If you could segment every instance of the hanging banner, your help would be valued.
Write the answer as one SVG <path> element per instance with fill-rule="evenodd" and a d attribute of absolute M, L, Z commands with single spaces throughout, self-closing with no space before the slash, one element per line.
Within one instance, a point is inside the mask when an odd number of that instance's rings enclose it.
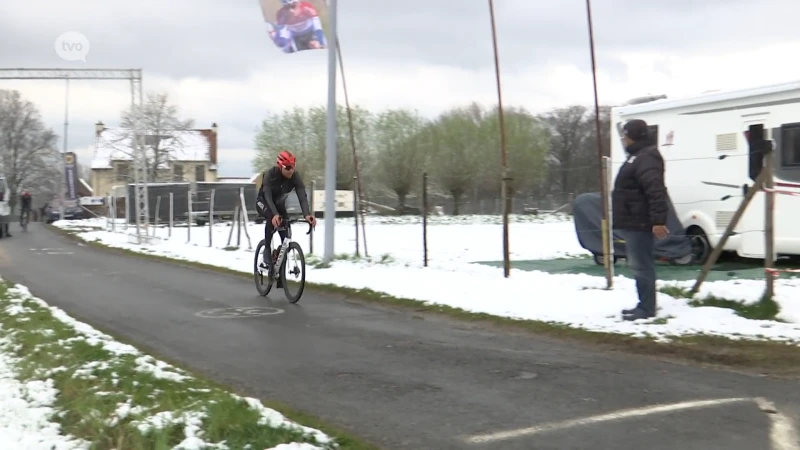
<path fill-rule="evenodd" d="M 267 26 L 269 35 L 274 44 L 285 53 L 293 53 L 306 50 L 325 49 L 327 45 L 326 33 L 328 22 L 328 13 L 327 6 L 324 0 L 259 0 L 263 16 Z"/>
<path fill-rule="evenodd" d="M 65 177 L 66 181 L 66 199 L 70 201 L 75 201 L 78 199 L 77 184 L 77 171 L 76 154 L 73 152 L 68 152 L 64 154 Z"/>

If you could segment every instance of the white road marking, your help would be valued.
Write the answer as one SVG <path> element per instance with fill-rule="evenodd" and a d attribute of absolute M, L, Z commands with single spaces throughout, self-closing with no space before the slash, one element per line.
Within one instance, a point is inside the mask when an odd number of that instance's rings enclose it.
<path fill-rule="evenodd" d="M 560 430 L 599 423 L 673 412 L 683 410 L 717 406 L 733 403 L 753 401 L 753 398 L 730 398 L 726 399 L 701 400 L 623 410 L 605 414 L 557 422 L 552 422 L 526 428 L 465 437 L 464 441 L 470 443 L 482 443 L 517 438 L 555 430 Z"/>
<path fill-rule="evenodd" d="M 779 411 L 772 402 L 764 398 L 753 399 L 762 411 L 766 413 L 771 422 L 770 439 L 772 446 L 772 450 L 800 450 L 800 442 L 797 431 L 791 419 L 787 416 Z"/>

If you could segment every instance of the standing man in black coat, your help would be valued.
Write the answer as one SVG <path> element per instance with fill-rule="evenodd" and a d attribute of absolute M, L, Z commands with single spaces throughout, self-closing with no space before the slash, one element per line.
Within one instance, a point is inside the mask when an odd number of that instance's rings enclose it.
<path fill-rule="evenodd" d="M 636 119 L 627 122 L 623 129 L 623 138 L 628 159 L 622 165 L 617 175 L 612 193 L 613 217 L 613 227 L 625 241 L 628 264 L 634 272 L 639 301 L 635 308 L 622 311 L 624 320 L 634 320 L 654 317 L 656 313 L 656 276 L 655 269 L 654 238 L 663 239 L 668 235 L 667 220 L 669 199 L 664 180 L 664 161 L 655 143 L 648 142 L 648 126 L 645 121 Z"/>

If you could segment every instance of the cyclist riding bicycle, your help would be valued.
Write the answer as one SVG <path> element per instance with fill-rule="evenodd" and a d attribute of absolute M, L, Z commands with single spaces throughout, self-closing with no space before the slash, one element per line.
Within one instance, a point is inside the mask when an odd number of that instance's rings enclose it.
<path fill-rule="evenodd" d="M 23 218 L 27 213 L 28 218 L 29 217 L 31 210 L 32 201 L 32 197 L 29 191 L 23 190 L 20 196 L 20 207 L 21 205 L 20 214 L 20 224 Z"/>
<path fill-rule="evenodd" d="M 312 227 L 317 223 L 310 210 L 304 184 L 300 175 L 296 170 L 296 158 L 290 151 L 281 151 L 277 158 L 275 166 L 267 170 L 262 174 L 260 186 L 257 191 L 256 208 L 257 212 L 265 218 L 265 236 L 268 246 L 274 229 L 278 227 L 284 218 L 288 220 L 288 214 L 285 203 L 288 196 L 292 191 L 296 192 L 303 215 Z M 270 270 L 274 258 L 278 255 L 270 255 L 265 250 L 264 255 L 265 262 Z M 288 235 L 284 229 L 278 232 L 282 241 Z"/>

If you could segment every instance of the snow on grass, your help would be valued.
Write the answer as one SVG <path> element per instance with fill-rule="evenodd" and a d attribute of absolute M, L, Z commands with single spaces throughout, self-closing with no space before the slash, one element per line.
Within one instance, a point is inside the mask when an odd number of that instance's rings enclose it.
<path fill-rule="evenodd" d="M 198 449 L 263 448 L 316 450 L 338 448 L 333 439 L 322 432 L 290 421 L 277 411 L 264 407 L 257 399 L 241 397 L 218 389 L 180 369 L 146 355 L 129 345 L 123 344 L 36 298 L 22 285 L 11 287 L 0 279 L 0 449 L 57 449 L 122 448 L 134 450 L 160 448 L 191 450 Z"/>
<path fill-rule="evenodd" d="M 754 320 L 743 317 L 731 308 L 698 305 L 698 299 L 727 299 L 738 305 L 751 305 L 761 300 L 765 282 L 757 280 L 706 281 L 694 299 L 662 292 L 658 294 L 659 311 L 656 318 L 633 323 L 621 321 L 620 310 L 634 306 L 637 298 L 634 280 L 616 275 L 614 291 L 605 290 L 605 278 L 581 274 L 560 274 L 512 269 L 510 278 L 504 278 L 502 269 L 472 262 L 502 260 L 502 218 L 495 216 L 476 216 L 450 217 L 434 216 L 429 219 L 428 234 L 429 267 L 423 267 L 422 226 L 418 217 L 368 217 L 366 229 L 370 258 L 356 258 L 344 255 L 329 266 L 320 265 L 317 258 L 309 255 L 309 244 L 305 223 L 293 227 L 295 239 L 307 253 L 307 281 L 381 292 L 387 295 L 515 319 L 543 321 L 583 329 L 667 340 L 671 337 L 702 334 L 742 339 L 800 342 L 800 279 L 779 279 L 776 283 L 777 320 Z M 208 227 L 193 227 L 189 243 L 186 228 L 174 228 L 170 238 L 165 227 L 154 231 L 160 239 L 157 244 L 146 246 L 132 244 L 120 225 L 115 232 L 105 231 L 106 219 L 56 222 L 57 226 L 67 229 L 84 229 L 77 234 L 86 241 L 97 241 L 109 246 L 252 273 L 253 255 L 242 232 L 242 249 L 226 249 L 231 226 L 227 223 L 215 225 L 210 247 Z M 579 245 L 571 218 L 563 215 L 545 216 L 512 216 L 510 230 L 511 260 L 524 260 L 587 257 L 591 254 Z M 356 246 L 353 219 L 336 219 L 336 253 L 352 255 Z M 324 221 L 319 221 L 314 236 L 314 251 L 318 256 L 324 247 Z M 659 287 L 672 294 L 669 288 L 691 288 L 693 281 L 660 280 Z M 253 249 L 263 235 L 263 225 L 252 224 L 249 228 Z M 135 233 L 135 228 L 129 227 L 127 233 Z M 87 226 L 100 228 L 87 231 Z"/>

